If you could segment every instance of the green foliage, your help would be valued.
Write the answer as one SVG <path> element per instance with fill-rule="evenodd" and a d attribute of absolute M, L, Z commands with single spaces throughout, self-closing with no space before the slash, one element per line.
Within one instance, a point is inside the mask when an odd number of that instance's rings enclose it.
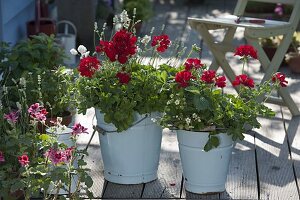
<path fill-rule="evenodd" d="M 4 85 L 10 89 L 10 95 L 6 106 L 12 106 L 15 102 L 19 102 L 18 89 L 17 85 L 20 85 L 20 78 L 26 82 L 26 104 L 29 105 L 38 101 L 46 105 L 48 109 L 52 111 L 51 114 L 56 116 L 67 110 L 68 106 L 67 98 L 68 92 L 68 86 L 65 84 L 70 82 L 64 82 L 64 77 L 65 69 L 58 66 L 63 63 L 64 53 L 63 49 L 55 42 L 54 36 L 48 36 L 44 34 L 40 34 L 30 39 L 23 40 L 10 50 L 8 48 L 8 44 L 2 45 L 0 52 L 0 58 L 7 58 L 2 62 L 0 64 L 0 74 L 4 73 L 3 80 L 0 82 L 2 87 Z"/>
<path fill-rule="evenodd" d="M 206 83 L 200 79 L 203 73 L 207 68 L 204 64 L 201 68 L 192 70 L 193 77 L 189 82 L 189 87 L 180 87 L 174 80 L 175 73 L 172 75 L 164 86 L 165 90 L 169 91 L 170 95 L 165 108 L 163 116 L 160 121 L 161 125 L 168 128 L 195 131 L 199 132 L 204 131 L 209 127 L 216 127 L 216 130 L 210 132 L 209 139 L 203 150 L 208 151 L 218 146 L 219 145 L 219 141 L 215 134 L 222 133 L 226 133 L 231 136 L 234 141 L 244 139 L 243 133 L 246 131 L 246 125 L 250 125 L 254 128 L 260 128 L 260 124 L 257 119 L 258 116 L 269 117 L 273 117 L 274 113 L 271 109 L 267 107 L 262 103 L 257 102 L 258 98 L 265 94 L 269 94 L 273 89 L 278 87 L 278 83 L 272 83 L 268 81 L 257 86 L 255 89 L 244 86 L 240 86 L 238 95 L 226 93 L 221 89 L 216 87 L 214 83 Z M 183 67 L 177 69 L 177 72 L 182 71 Z"/>
<path fill-rule="evenodd" d="M 105 123 L 113 123 L 119 131 L 127 130 L 134 121 L 134 113 L 145 114 L 153 112 L 162 112 L 168 96 L 165 91 L 160 91 L 166 82 L 166 69 L 162 68 L 156 69 L 152 66 L 135 63 L 131 63 L 126 67 L 131 74 L 131 81 L 127 84 L 120 84 L 116 74 L 119 70 L 116 68 L 112 68 L 108 63 L 104 63 L 100 70 L 96 72 L 93 78 L 80 77 L 76 83 L 76 88 L 80 95 L 76 98 L 82 102 L 79 105 L 79 112 L 84 112 L 87 108 L 94 107 L 100 110 L 104 115 Z"/>
<path fill-rule="evenodd" d="M 127 11 L 130 17 L 132 18 L 134 13 L 133 12 L 135 7 L 136 11 L 136 17 L 135 19 L 136 21 L 139 20 L 145 21 L 149 19 L 153 14 L 151 2 L 148 0 L 137 0 L 139 1 L 133 0 L 124 0 L 123 5 L 123 9 Z"/>

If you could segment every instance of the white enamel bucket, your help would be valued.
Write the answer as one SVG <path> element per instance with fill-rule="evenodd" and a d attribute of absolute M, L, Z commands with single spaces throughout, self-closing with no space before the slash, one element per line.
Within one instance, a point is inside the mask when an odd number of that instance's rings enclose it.
<path fill-rule="evenodd" d="M 137 124 L 125 131 L 119 132 L 112 132 L 103 134 L 99 134 L 101 151 L 104 167 L 104 175 L 105 179 L 111 182 L 122 184 L 133 184 L 146 183 L 156 179 L 159 161 L 162 135 L 162 128 L 156 124 L 150 119 L 156 116 L 152 114 Z M 97 123 L 99 127 L 107 131 L 113 131 L 117 128 L 112 124 L 108 124 L 104 122 L 104 115 L 99 112 L 99 110 L 96 110 Z M 145 117 L 137 114 L 135 120 L 137 121 Z"/>
<path fill-rule="evenodd" d="M 181 130 L 177 130 L 177 138 L 179 143 L 179 147 L 180 155 L 183 171 L 183 175 L 185 179 L 185 187 L 187 191 L 200 194 L 221 192 L 225 191 L 225 185 L 227 177 L 232 152 L 233 144 L 232 138 L 226 134 L 221 133 L 215 136 L 219 137 L 220 144 L 218 147 L 211 150 L 207 152 L 204 151 L 204 147 L 208 139 L 209 132 L 196 132 Z"/>

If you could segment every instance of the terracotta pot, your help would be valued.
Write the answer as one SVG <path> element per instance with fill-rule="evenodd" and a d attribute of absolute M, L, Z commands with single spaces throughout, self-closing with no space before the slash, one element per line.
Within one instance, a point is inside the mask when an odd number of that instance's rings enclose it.
<path fill-rule="evenodd" d="M 50 36 L 51 34 L 55 34 L 56 33 L 56 29 L 54 21 L 51 20 L 46 18 L 41 18 L 39 22 L 34 21 L 35 20 L 27 22 L 27 36 L 29 37 L 31 35 L 37 35 L 39 33 L 44 33 Z M 36 26 L 38 25 L 37 23 L 39 23 L 39 24 L 39 28 L 37 30 Z"/>
<path fill-rule="evenodd" d="M 300 73 L 300 54 L 293 52 L 294 53 L 289 53 L 289 58 L 287 62 L 290 70 L 294 73 Z"/>

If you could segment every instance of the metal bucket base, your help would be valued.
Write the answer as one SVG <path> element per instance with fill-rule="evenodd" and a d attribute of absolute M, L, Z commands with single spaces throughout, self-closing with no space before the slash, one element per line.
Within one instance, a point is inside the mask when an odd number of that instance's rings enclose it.
<path fill-rule="evenodd" d="M 152 173 L 152 174 L 132 176 L 124 176 L 115 174 L 107 173 L 109 172 L 104 172 L 104 176 L 106 180 L 113 183 L 122 184 L 136 184 L 147 183 L 157 179 L 157 173 L 156 171 Z"/>
<path fill-rule="evenodd" d="M 225 184 L 219 185 L 210 186 L 198 185 L 190 184 L 187 182 L 185 182 L 185 187 L 186 191 L 193 193 L 200 194 L 213 194 L 220 193 L 225 191 Z"/>

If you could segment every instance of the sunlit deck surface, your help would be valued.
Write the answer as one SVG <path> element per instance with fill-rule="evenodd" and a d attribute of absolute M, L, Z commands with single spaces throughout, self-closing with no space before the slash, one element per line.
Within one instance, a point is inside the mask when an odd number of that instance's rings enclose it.
<path fill-rule="evenodd" d="M 299 199 L 300 165 L 300 130 L 299 125 L 300 117 L 292 117 L 288 109 L 282 106 L 267 104 L 276 111 L 276 117 L 269 119 L 259 118 L 263 128 L 250 131 L 245 135 L 245 140 L 236 143 L 232 156 L 225 191 L 219 194 L 199 195 L 190 193 L 185 190 L 176 134 L 164 129 L 158 174 L 158 179 L 149 183 L 133 185 L 121 185 L 112 183 L 105 180 L 103 174 L 103 164 L 101 158 L 100 148 L 98 135 L 95 135 L 89 148 L 89 155 L 87 159 L 94 182 L 92 189 L 96 198 L 101 199 L 175 199 L 179 198 L 186 199 L 291 199 Z M 187 17 L 211 17 L 226 13 L 232 14 L 237 0 L 206 0 L 202 3 L 187 4 L 188 0 L 156 0 L 154 6 L 154 15 L 150 21 L 143 25 L 141 36 L 149 33 L 152 26 L 158 27 L 154 33 L 160 33 L 162 23 L 166 25 L 165 32 L 173 40 L 178 38 L 188 46 L 196 44 L 202 47 L 202 52 L 199 56 L 203 62 L 208 64 L 213 60 L 210 53 L 198 34 L 187 25 Z M 279 70 L 287 74 L 289 84 L 288 88 L 299 107 L 300 105 L 300 74 L 292 74 L 286 65 Z M 92 126 L 94 114 L 94 110 L 90 109 L 85 116 L 77 115 L 75 120 L 85 124 L 92 133 Z M 251 62 L 248 72 L 257 82 L 262 77 L 259 62 Z M 236 72 L 241 74 L 241 63 L 229 53 L 227 57 L 234 66 Z M 245 44 L 241 30 L 236 35 L 234 43 L 239 44 Z M 87 143 L 91 134 L 81 136 L 79 143 L 83 146 Z M 223 32 L 215 31 L 215 37 L 221 37 Z"/>

